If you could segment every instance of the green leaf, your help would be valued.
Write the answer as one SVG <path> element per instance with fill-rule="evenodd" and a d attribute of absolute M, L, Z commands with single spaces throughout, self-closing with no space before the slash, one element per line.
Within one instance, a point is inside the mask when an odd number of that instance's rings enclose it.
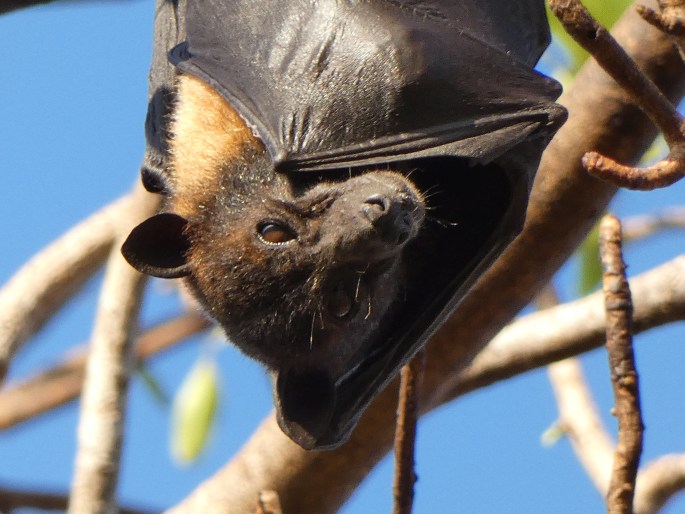
<path fill-rule="evenodd" d="M 661 133 L 653 142 L 649 148 L 641 158 L 638 166 L 651 166 L 666 155 L 668 154 L 669 150 L 668 146 Z"/>
<path fill-rule="evenodd" d="M 182 464 L 188 464 L 195 461 L 205 447 L 214 422 L 218 396 L 218 377 L 215 363 L 206 358 L 201 358 L 193 367 L 184 380 L 174 400 L 171 439 L 172 454 L 177 461 Z"/>
<path fill-rule="evenodd" d="M 555 422 L 542 433 L 540 437 L 540 442 L 542 446 L 547 447 L 551 447 L 553 446 L 566 435 L 566 431 L 563 426 L 559 422 Z"/>
<path fill-rule="evenodd" d="M 601 281 L 602 275 L 601 263 L 599 257 L 599 224 L 596 224 L 588 234 L 586 238 L 579 248 L 580 264 L 578 287 L 579 294 L 584 295 L 588 294 L 594 290 Z"/>

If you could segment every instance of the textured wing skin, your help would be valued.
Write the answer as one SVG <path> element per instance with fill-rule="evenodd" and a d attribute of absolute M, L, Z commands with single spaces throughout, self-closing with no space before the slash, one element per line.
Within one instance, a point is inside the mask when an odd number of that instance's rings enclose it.
<path fill-rule="evenodd" d="M 189 3 L 187 19 L 188 43 L 174 49 L 171 57 L 181 70 L 202 78 L 224 95 L 263 140 L 278 170 L 325 169 L 439 155 L 456 155 L 488 162 L 561 115 L 554 102 L 560 91 L 558 84 L 530 69 L 549 39 L 542 1 L 504 2 L 497 0 L 388 1 L 290 0 L 197 0 Z"/>

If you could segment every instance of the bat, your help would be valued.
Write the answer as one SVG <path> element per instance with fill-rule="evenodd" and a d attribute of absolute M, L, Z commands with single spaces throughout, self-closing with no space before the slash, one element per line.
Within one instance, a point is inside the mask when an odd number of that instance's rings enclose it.
<path fill-rule="evenodd" d="M 189 2 L 186 15 L 187 39 L 168 53 L 179 73 L 170 131 L 167 166 L 143 168 L 142 178 L 147 190 L 166 196 L 164 211 L 136 226 L 122 247 L 123 256 L 138 270 L 161 278 L 183 278 L 207 313 L 221 325 L 228 339 L 247 355 L 263 363 L 272 376 L 277 420 L 284 433 L 305 449 L 331 449 L 345 443 L 367 406 L 451 313 L 478 278 L 522 228 L 530 188 L 543 150 L 566 117 L 565 110 L 555 102 L 561 86 L 532 69 L 550 40 L 543 0 L 384 0 L 197 0 Z"/>

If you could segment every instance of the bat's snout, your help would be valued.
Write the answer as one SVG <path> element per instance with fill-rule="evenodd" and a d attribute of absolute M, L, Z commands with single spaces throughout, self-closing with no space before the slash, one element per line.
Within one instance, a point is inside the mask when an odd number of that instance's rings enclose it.
<path fill-rule="evenodd" d="M 340 219 L 349 219 L 351 227 L 356 227 L 359 244 L 378 251 L 379 255 L 398 251 L 402 246 L 416 236 L 424 220 L 425 208 L 422 196 L 418 189 L 402 174 L 389 171 L 371 171 L 347 181 L 346 190 L 339 202 Z"/>
<path fill-rule="evenodd" d="M 378 235 L 386 244 L 400 246 L 414 236 L 418 230 L 422 216 L 414 215 L 423 209 L 407 195 L 393 195 L 376 193 L 367 197 L 362 203 L 360 207 L 362 213 L 374 226 Z"/>

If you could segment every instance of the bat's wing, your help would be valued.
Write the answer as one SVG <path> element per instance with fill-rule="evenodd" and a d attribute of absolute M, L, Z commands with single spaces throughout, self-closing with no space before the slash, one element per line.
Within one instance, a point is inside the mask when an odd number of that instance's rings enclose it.
<path fill-rule="evenodd" d="M 301 418 L 281 403 L 277 386 L 276 401 L 280 425 L 295 441 L 307 448 L 336 447 L 348 437 L 365 407 L 449 315 L 474 281 L 521 229 L 530 186 L 543 149 L 566 115 L 554 101 L 561 92 L 558 84 L 531 69 L 550 40 L 542 0 L 317 0 L 195 0 L 188 3 L 187 41 L 170 52 L 177 67 L 208 82 L 230 102 L 265 144 L 277 170 L 290 173 L 410 161 L 420 172 L 411 176 L 423 190 L 436 191 L 436 209 L 430 213 L 443 219 L 415 244 L 408 247 L 410 266 L 403 303 L 396 308 L 396 316 L 381 326 L 369 351 L 336 384 L 327 427 L 321 430 L 321 423 Z"/>
<path fill-rule="evenodd" d="M 189 3 L 187 18 L 188 41 L 172 51 L 172 59 L 182 71 L 201 77 L 221 93 L 259 135 L 279 170 L 328 169 L 438 155 L 457 155 L 488 161 L 556 120 L 561 110 L 552 102 L 559 94 L 558 84 L 530 69 L 547 43 L 546 21 L 541 0 L 509 2 L 495 0 L 385 1 L 295 0 L 196 0 Z"/>

